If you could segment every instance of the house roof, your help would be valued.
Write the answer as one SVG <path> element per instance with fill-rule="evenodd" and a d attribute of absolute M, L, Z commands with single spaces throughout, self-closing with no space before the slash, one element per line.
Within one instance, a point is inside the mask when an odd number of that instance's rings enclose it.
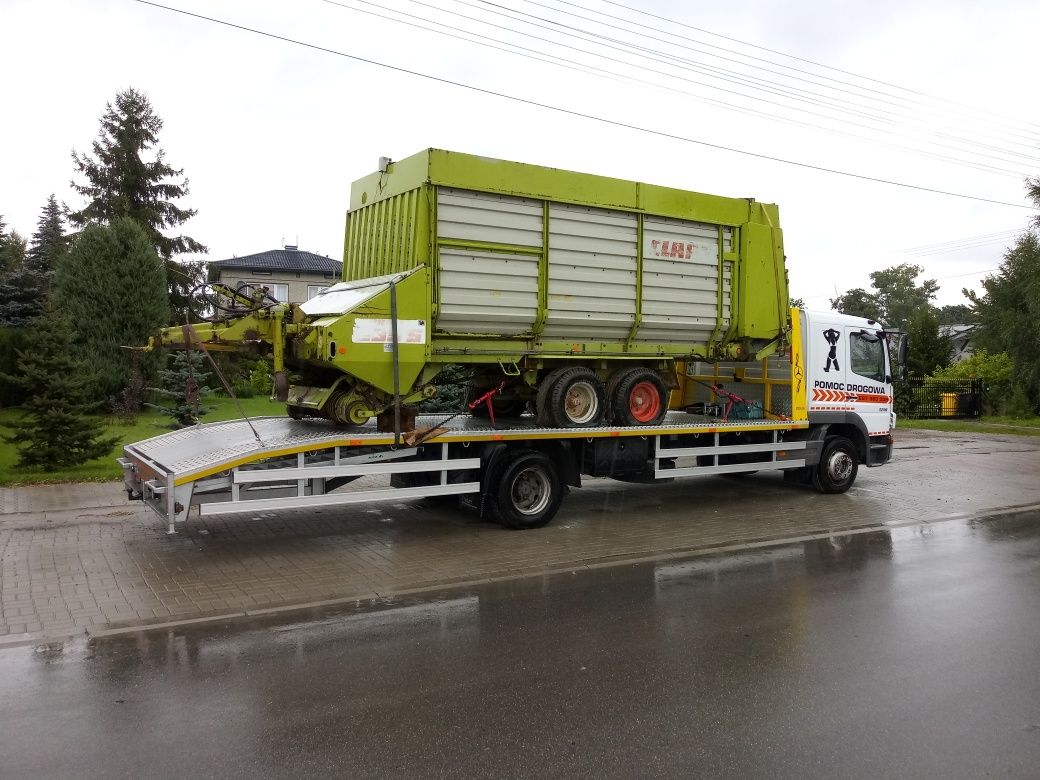
<path fill-rule="evenodd" d="M 283 249 L 270 250 L 258 253 L 216 261 L 209 263 L 223 268 L 231 268 L 264 271 L 299 271 L 340 275 L 342 270 L 342 262 L 309 252 L 299 250 L 294 247 L 287 247 Z"/>

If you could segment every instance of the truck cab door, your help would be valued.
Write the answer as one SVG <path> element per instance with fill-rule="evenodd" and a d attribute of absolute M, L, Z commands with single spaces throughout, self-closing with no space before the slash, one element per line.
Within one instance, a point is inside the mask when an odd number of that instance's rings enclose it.
<path fill-rule="evenodd" d="M 845 336 L 847 368 L 846 383 L 846 398 L 849 405 L 865 424 L 869 435 L 889 434 L 891 426 L 892 395 L 891 370 L 884 333 L 866 328 L 845 327 Z"/>

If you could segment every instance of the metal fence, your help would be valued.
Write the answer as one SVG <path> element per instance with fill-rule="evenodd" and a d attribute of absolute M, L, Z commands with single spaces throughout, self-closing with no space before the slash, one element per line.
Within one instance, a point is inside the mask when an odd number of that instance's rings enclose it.
<path fill-rule="evenodd" d="M 971 418 L 981 415 L 982 399 L 984 388 L 982 380 L 957 380 L 935 379 L 923 377 L 911 377 L 898 384 L 896 388 L 896 408 L 901 414 L 914 419 L 949 418 Z"/>

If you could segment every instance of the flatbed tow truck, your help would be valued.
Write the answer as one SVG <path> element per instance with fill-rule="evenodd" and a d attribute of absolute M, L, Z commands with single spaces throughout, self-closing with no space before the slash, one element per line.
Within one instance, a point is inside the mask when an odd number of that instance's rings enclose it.
<path fill-rule="evenodd" d="M 346 230 L 343 280 L 301 304 L 277 301 L 259 279 L 236 288 L 212 284 L 200 323 L 165 329 L 149 347 L 232 351 L 271 358 L 276 399 L 285 402 L 288 416 L 194 426 L 127 446 L 122 461 L 128 495 L 149 504 L 175 529 L 196 506 L 200 515 L 418 499 L 440 503 L 464 498 L 482 514 L 512 528 L 538 528 L 553 519 L 566 492 L 587 476 L 646 482 L 683 477 L 777 470 L 830 494 L 852 486 L 859 465 L 880 466 L 891 454 L 893 372 L 884 327 L 868 319 L 790 309 L 779 208 L 748 198 L 731 198 L 433 149 L 397 162 L 382 158 L 377 171 L 353 183 Z M 473 414 L 411 418 L 410 406 L 437 395 L 436 379 L 449 364 L 471 372 L 466 394 Z"/>
<path fill-rule="evenodd" d="M 856 480 L 859 465 L 878 466 L 890 460 L 895 416 L 891 411 L 891 366 L 883 332 L 869 329 L 865 320 L 832 313 L 821 314 L 792 310 L 791 350 L 756 363 L 685 363 L 670 402 L 690 411 L 670 410 L 659 425 L 643 426 L 543 427 L 531 414 L 495 422 L 471 415 L 428 415 L 417 417 L 411 434 L 379 431 L 375 420 L 351 428 L 318 418 L 265 417 L 192 426 L 126 446 L 120 461 L 129 498 L 143 500 L 167 522 L 171 534 L 195 509 L 200 516 L 405 500 L 444 503 L 462 498 L 483 516 L 516 529 L 541 527 L 552 520 L 569 488 L 581 486 L 582 477 L 607 477 L 625 481 L 651 483 L 678 478 L 780 470 L 787 479 L 830 493 L 845 492 Z M 857 372 L 879 371 L 877 387 Z"/>

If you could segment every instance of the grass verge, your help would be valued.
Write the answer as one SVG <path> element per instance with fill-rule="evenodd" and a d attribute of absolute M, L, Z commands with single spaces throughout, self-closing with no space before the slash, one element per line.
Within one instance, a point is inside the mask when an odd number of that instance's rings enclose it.
<path fill-rule="evenodd" d="M 70 468 L 49 472 L 38 469 L 26 469 L 17 466 L 18 452 L 14 445 L 0 438 L 0 486 L 90 481 L 103 481 L 120 479 L 123 474 L 115 459 L 121 455 L 123 445 L 152 437 L 169 431 L 169 418 L 154 410 L 145 410 L 134 424 L 125 424 L 114 418 L 106 417 L 107 435 L 120 437 L 110 455 Z M 206 398 L 205 403 L 216 408 L 202 417 L 202 421 L 211 422 L 239 418 L 241 414 L 232 399 L 219 396 Z M 285 405 L 265 398 L 238 399 L 248 417 L 284 415 Z M 20 409 L 0 409 L 0 437 L 13 434 L 10 424 L 23 414 Z"/>
<path fill-rule="evenodd" d="M 900 417 L 897 428 L 954 432 L 987 433 L 996 433 L 1029 436 L 1040 436 L 1040 417 L 1024 418 L 1015 418 L 993 416 L 970 420 L 954 420 L 928 419 L 914 420 Z"/>

